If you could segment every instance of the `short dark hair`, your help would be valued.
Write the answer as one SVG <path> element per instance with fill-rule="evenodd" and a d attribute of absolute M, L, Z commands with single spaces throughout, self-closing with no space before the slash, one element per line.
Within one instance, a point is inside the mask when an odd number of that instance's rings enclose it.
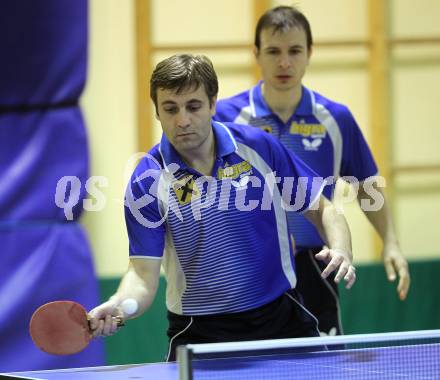
<path fill-rule="evenodd" d="M 204 87 L 212 107 L 212 100 L 218 93 L 218 79 L 212 63 L 206 56 L 202 55 L 178 54 L 180 55 L 174 55 L 158 63 L 153 72 L 150 81 L 150 96 L 154 103 L 157 111 L 157 89 L 174 90 L 178 94 L 188 89 L 194 88 L 196 91 L 202 84 Z"/>
<path fill-rule="evenodd" d="M 313 41 L 310 24 L 304 14 L 300 12 L 297 8 L 290 6 L 278 6 L 267 11 L 261 16 L 257 24 L 255 32 L 255 39 L 254 43 L 257 49 L 260 49 L 260 37 L 263 29 L 274 28 L 274 32 L 286 32 L 293 28 L 298 27 L 303 29 L 306 35 L 307 41 L 307 48 L 309 49 L 313 46 Z"/>

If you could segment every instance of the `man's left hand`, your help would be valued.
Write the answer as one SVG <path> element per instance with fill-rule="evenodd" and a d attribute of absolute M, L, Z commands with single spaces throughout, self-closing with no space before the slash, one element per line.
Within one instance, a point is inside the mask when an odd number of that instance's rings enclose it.
<path fill-rule="evenodd" d="M 407 296 L 410 284 L 410 277 L 407 260 L 406 260 L 398 246 L 385 246 L 382 254 L 385 270 L 388 280 L 392 282 L 396 280 L 397 276 L 399 277 L 399 281 L 397 287 L 397 291 L 398 295 L 401 300 L 405 300 Z"/>
<path fill-rule="evenodd" d="M 350 289 L 354 283 L 356 279 L 356 273 L 355 268 L 352 264 L 351 254 L 338 249 L 332 249 L 325 247 L 318 253 L 314 256 L 319 260 L 324 261 L 327 265 L 325 269 L 321 273 L 322 278 L 327 278 L 332 272 L 337 271 L 335 277 L 334 282 L 339 283 L 343 278 L 346 283 L 346 288 Z"/>

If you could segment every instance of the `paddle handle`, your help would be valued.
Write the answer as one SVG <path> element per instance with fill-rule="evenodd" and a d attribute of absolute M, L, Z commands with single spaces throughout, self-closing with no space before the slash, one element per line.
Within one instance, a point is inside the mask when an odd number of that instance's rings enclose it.
<path fill-rule="evenodd" d="M 126 326 L 125 325 L 125 324 L 122 318 L 120 317 L 113 317 L 115 320 L 117 324 L 117 326 L 118 328 Z M 90 325 L 90 318 L 89 315 L 87 319 L 89 326 L 89 330 L 91 330 Z"/>

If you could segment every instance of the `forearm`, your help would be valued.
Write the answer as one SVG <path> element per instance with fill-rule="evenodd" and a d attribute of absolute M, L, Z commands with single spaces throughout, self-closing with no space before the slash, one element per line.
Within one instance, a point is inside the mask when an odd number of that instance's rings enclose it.
<path fill-rule="evenodd" d="M 147 263 L 143 262 L 146 259 L 137 259 L 135 260 L 131 260 L 127 271 L 123 277 L 115 294 L 109 299 L 120 305 L 127 299 L 134 299 L 138 305 L 138 309 L 134 314 L 130 315 L 130 318 L 137 317 L 147 310 L 151 305 L 155 297 L 157 290 L 159 281 L 160 261 Z"/>
<path fill-rule="evenodd" d="M 319 208 L 318 210 L 308 211 L 306 215 L 305 215 L 315 226 L 328 247 L 332 249 L 337 249 L 347 253 L 352 259 L 352 251 L 351 236 L 349 228 L 344 216 L 338 213 L 335 207 L 326 198 L 322 197 L 320 201 Z"/>
<path fill-rule="evenodd" d="M 351 234 L 348 225 L 344 216 L 338 213 L 335 207 L 331 203 L 327 201 L 323 208 L 321 217 L 322 223 L 322 228 L 325 235 L 328 246 L 331 249 L 337 249 L 345 252 L 350 255 L 350 259 L 352 259 L 352 249 Z"/>
<path fill-rule="evenodd" d="M 369 187 L 364 183 L 361 184 L 358 194 L 358 200 L 362 210 L 370 222 L 374 227 L 382 239 L 383 245 L 382 255 L 387 276 L 390 281 L 394 281 L 398 275 L 399 281 L 397 288 L 398 293 L 401 300 L 406 298 L 410 284 L 410 276 L 407 261 L 401 251 L 396 234 L 390 209 L 385 199 L 383 191 L 373 182 Z M 378 199 L 381 203 L 377 204 Z"/>
<path fill-rule="evenodd" d="M 377 207 L 368 207 L 374 201 L 370 194 L 365 191 L 364 186 L 360 186 L 358 194 L 358 201 L 362 210 L 379 235 L 385 247 L 386 246 L 397 246 L 399 245 L 390 209 L 386 201 L 383 191 L 375 185 L 373 189 L 382 197 L 383 202 L 382 206 L 376 210 Z"/>
<path fill-rule="evenodd" d="M 148 259 L 131 259 L 127 271 L 121 280 L 120 284 L 115 294 L 107 301 L 93 309 L 89 312 L 90 320 L 90 328 L 94 337 L 101 336 L 108 336 L 113 334 L 118 330 L 118 325 L 116 317 L 122 317 L 124 320 L 134 318 L 142 314 L 152 303 L 157 290 L 160 272 L 160 260 Z"/>

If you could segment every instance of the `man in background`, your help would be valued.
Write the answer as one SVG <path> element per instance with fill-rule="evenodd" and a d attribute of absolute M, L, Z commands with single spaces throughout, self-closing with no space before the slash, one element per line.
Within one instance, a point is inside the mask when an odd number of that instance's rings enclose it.
<path fill-rule="evenodd" d="M 286 6 L 280 6 L 269 10 L 260 18 L 256 26 L 254 51 L 257 62 L 261 69 L 263 80 L 250 89 L 218 102 L 215 120 L 224 122 L 229 121 L 259 128 L 273 135 L 322 177 L 334 179 L 324 190 L 325 196 L 332 200 L 337 178 L 348 176 L 359 182 L 358 201 L 367 200 L 373 202 L 371 194 L 384 195 L 376 180 L 378 170 L 369 148 L 355 120 L 347 107 L 328 99 L 304 86 L 302 82 L 312 54 L 313 38 L 308 20 L 297 8 Z M 296 244 L 296 262 L 298 273 L 298 289 L 304 298 L 305 306 L 318 318 L 321 334 L 343 334 L 340 316 L 337 284 L 331 278 L 323 279 L 320 275 L 323 264 L 314 257 L 322 249 L 324 242 L 315 228 L 308 220 L 299 214 L 288 213 L 288 225 Z M 383 197 L 384 205 L 376 211 L 361 208 L 383 241 L 383 260 L 388 280 L 393 281 L 398 277 L 397 293 L 402 301 L 406 298 L 410 281 L 407 261 L 402 254 L 395 232 L 389 207 Z"/>

